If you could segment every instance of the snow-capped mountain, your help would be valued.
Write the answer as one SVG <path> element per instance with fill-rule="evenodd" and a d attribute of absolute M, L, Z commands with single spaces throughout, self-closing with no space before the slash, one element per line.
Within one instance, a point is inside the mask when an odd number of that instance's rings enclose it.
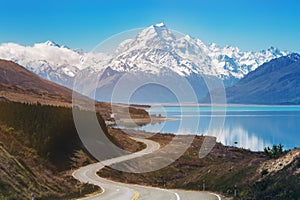
<path fill-rule="evenodd" d="M 61 46 L 54 42 L 50 41 L 45 41 L 47 42 L 34 44 L 33 46 L 23 46 L 18 44 L 12 43 L 5 43 L 0 45 L 0 58 L 13 61 L 25 67 L 31 71 L 39 75 L 44 78 L 61 84 L 68 87 L 72 87 L 72 83 L 75 76 L 84 69 L 89 66 L 94 66 L 100 63 L 98 61 L 107 60 L 107 56 L 103 53 L 86 53 L 80 49 L 76 49 L 72 50 L 66 46 Z M 82 65 L 84 59 L 86 65 Z"/>
<path fill-rule="evenodd" d="M 185 77 L 191 82 L 196 81 L 200 75 L 206 75 L 222 79 L 227 86 L 231 85 L 264 63 L 276 58 L 287 55 L 289 53 L 272 47 L 266 50 L 255 52 L 243 51 L 236 47 L 228 46 L 224 47 L 220 47 L 214 43 L 209 45 L 203 43 L 200 39 L 194 38 L 188 35 L 181 35 L 170 30 L 162 23 L 160 23 L 146 28 L 140 31 L 134 38 L 126 40 L 120 43 L 113 54 L 108 54 L 105 52 L 91 52 L 87 53 L 79 49 L 72 50 L 66 46 L 61 46 L 51 41 L 36 44 L 32 46 L 24 46 L 13 43 L 5 43 L 0 45 L 0 58 L 13 61 L 23 66 L 46 79 L 56 82 L 71 88 L 75 76 L 82 74 L 88 75 L 99 71 L 103 71 L 108 67 L 113 71 L 110 73 L 145 73 L 155 75 L 159 75 L 162 71 L 169 70 L 181 76 Z"/>
<path fill-rule="evenodd" d="M 67 48 L 62 47 L 55 43 L 50 41 L 46 41 L 48 42 L 35 44 L 34 46 L 22 46 L 18 44 L 12 43 L 7 43 L 0 45 L 0 58 L 13 61 L 25 67 L 31 71 L 47 79 L 57 82 L 61 84 L 66 84 L 80 71 L 79 67 L 80 61 L 80 56 L 75 52 Z"/>
<path fill-rule="evenodd" d="M 225 80 L 233 78 L 239 79 L 243 77 L 249 72 L 254 70 L 260 65 L 272 59 L 287 55 L 287 52 L 272 47 L 266 50 L 263 50 L 259 52 L 245 52 L 236 47 L 228 46 L 222 48 L 214 44 L 208 45 L 204 44 L 201 40 L 193 38 L 188 35 L 184 36 L 176 37 L 175 34 L 168 30 L 164 24 L 160 23 L 161 24 L 153 25 L 141 31 L 135 38 L 127 40 L 120 44 L 109 66 L 118 71 L 144 71 L 156 73 L 163 67 L 167 67 L 182 76 L 190 76 L 192 73 L 216 76 Z"/>

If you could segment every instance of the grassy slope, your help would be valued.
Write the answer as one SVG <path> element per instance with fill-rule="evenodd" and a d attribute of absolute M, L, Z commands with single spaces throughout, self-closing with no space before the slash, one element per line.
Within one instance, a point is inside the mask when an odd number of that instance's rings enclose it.
<path fill-rule="evenodd" d="M 127 151 L 132 152 L 136 152 L 146 148 L 146 145 L 144 143 L 138 142 L 128 137 L 128 135 L 120 129 L 119 129 L 108 127 L 108 131 L 110 140 L 116 145 Z"/>

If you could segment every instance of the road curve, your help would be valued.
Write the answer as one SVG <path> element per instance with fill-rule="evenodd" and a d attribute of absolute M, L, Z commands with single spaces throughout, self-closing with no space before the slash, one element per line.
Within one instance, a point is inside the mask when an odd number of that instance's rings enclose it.
<path fill-rule="evenodd" d="M 89 197 L 81 198 L 87 200 L 132 200 L 137 194 L 139 195 L 138 200 L 161 200 L 193 200 L 198 199 L 215 200 L 221 200 L 220 196 L 216 194 L 207 192 L 202 192 L 179 190 L 168 190 L 164 189 L 145 186 L 129 184 L 122 183 L 109 180 L 102 178 L 97 175 L 97 172 L 106 166 L 139 157 L 148 154 L 152 153 L 160 148 L 160 145 L 156 142 L 150 140 L 138 138 L 132 138 L 137 141 L 142 142 L 146 144 L 146 148 L 141 151 L 132 154 L 119 157 L 88 165 L 80 168 L 73 172 L 72 176 L 79 181 L 84 183 L 88 183 L 96 185 L 102 188 L 102 193 Z"/>

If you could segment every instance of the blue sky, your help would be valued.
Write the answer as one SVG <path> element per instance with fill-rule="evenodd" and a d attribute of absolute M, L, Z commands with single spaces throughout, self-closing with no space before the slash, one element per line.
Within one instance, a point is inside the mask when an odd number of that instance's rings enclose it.
<path fill-rule="evenodd" d="M 14 42 L 27 45 L 48 40 L 52 40 L 60 44 L 64 44 L 72 48 L 82 48 L 88 51 L 94 47 L 100 42 L 113 35 L 126 30 L 143 27 L 158 23 L 163 22 L 170 28 L 203 40 L 206 43 L 214 42 L 222 46 L 227 44 L 237 46 L 244 50 L 255 51 L 273 46 L 300 53 L 300 1 L 294 0 L 226 0 L 196 0 L 192 1 L 162 0 L 118 1 L 114 0 L 110 1 L 82 0 L 37 1 L 29 0 L 0 0 L 0 43 L 9 42 Z"/>

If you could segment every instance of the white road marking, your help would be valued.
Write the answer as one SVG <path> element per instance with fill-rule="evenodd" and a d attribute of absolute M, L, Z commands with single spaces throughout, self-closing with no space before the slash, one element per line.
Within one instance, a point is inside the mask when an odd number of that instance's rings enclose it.
<path fill-rule="evenodd" d="M 218 194 L 212 193 L 208 193 L 216 196 L 217 196 L 218 200 L 221 200 L 221 198 Z"/>
<path fill-rule="evenodd" d="M 175 196 L 176 196 L 177 200 L 180 200 L 180 195 L 179 197 L 178 193 L 174 192 Z"/>

